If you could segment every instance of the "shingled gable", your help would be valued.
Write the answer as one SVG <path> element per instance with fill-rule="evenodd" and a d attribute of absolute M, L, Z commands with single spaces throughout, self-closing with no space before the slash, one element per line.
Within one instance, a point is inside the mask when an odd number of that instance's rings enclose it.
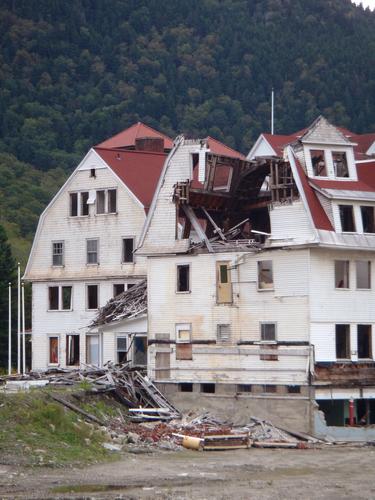
<path fill-rule="evenodd" d="M 94 147 L 101 148 L 105 148 L 109 149 L 116 148 L 131 148 L 135 147 L 136 139 L 139 138 L 149 137 L 160 138 L 164 139 L 164 150 L 170 150 L 173 146 L 173 142 L 171 138 L 164 134 L 146 125 L 141 122 L 139 122 L 124 130 L 112 137 L 102 142 Z"/>
<path fill-rule="evenodd" d="M 298 140 L 304 144 L 308 143 L 315 144 L 349 145 L 354 146 L 355 144 L 348 139 L 341 130 L 328 122 L 323 116 L 319 116 L 313 123 Z"/>

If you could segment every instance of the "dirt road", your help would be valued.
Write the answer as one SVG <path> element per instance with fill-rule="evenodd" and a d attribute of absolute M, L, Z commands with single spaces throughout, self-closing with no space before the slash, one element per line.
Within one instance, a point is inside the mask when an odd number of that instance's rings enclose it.
<path fill-rule="evenodd" d="M 48 498 L 143 499 L 285 499 L 366 499 L 375 498 L 375 447 L 359 448 L 327 448 L 316 450 L 269 450 L 255 449 L 220 452 L 199 452 L 187 451 L 175 452 L 159 451 L 148 454 L 126 453 L 119 461 L 77 469 L 22 468 L 14 466 L 0 465 L 0 498 L 37 498 L 44 499 Z"/>

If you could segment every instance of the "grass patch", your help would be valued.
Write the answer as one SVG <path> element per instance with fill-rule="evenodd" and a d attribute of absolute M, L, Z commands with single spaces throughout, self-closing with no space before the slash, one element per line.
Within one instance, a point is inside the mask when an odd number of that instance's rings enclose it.
<path fill-rule="evenodd" d="M 107 439 L 104 433 L 82 420 L 79 415 L 65 408 L 60 404 L 50 399 L 48 391 L 38 390 L 26 393 L 8 394 L 0 394 L 0 462 L 34 465 L 58 466 L 87 464 L 109 459 L 112 455 L 101 445 Z"/>

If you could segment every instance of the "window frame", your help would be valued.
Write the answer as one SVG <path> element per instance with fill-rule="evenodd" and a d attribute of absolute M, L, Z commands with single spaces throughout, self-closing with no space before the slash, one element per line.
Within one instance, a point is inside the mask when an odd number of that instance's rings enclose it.
<path fill-rule="evenodd" d="M 69 367 L 75 367 L 80 366 L 80 349 L 81 343 L 80 334 L 72 333 L 67 333 L 65 336 L 65 342 L 66 350 L 65 354 L 66 360 L 66 366 Z M 72 363 L 68 362 L 69 349 L 68 346 L 68 338 L 71 337 L 78 338 L 78 362 L 76 363 Z"/>
<path fill-rule="evenodd" d="M 356 325 L 357 348 L 357 356 L 358 360 L 367 360 L 365 361 L 373 360 L 373 331 L 372 324 L 368 323 L 362 323 Z M 368 357 L 360 357 L 359 354 L 359 336 L 360 332 L 359 331 L 359 327 L 365 327 L 369 328 L 369 352 L 370 356 Z"/>
<path fill-rule="evenodd" d="M 86 283 L 85 288 L 86 294 L 85 307 L 86 311 L 97 311 L 100 307 L 100 287 L 99 283 Z M 97 288 L 97 307 L 95 308 L 89 308 L 89 296 L 88 287 L 90 286 L 96 286 Z"/>
<path fill-rule="evenodd" d="M 356 290 L 359 290 L 368 291 L 372 289 L 372 261 L 370 260 L 356 260 L 355 262 L 356 276 Z M 364 263 L 368 265 L 368 270 L 367 268 L 369 285 L 368 287 L 359 287 L 358 284 L 358 264 Z"/>
<path fill-rule="evenodd" d="M 274 291 L 274 285 L 273 266 L 273 260 L 271 259 L 264 259 L 260 260 L 257 260 L 257 291 L 261 292 L 268 291 Z M 260 280 L 260 275 L 261 271 L 260 267 L 263 262 L 270 262 L 271 264 L 271 271 L 272 283 L 272 287 L 265 287 L 263 289 L 260 285 L 261 281 Z"/>
<path fill-rule="evenodd" d="M 337 179 L 350 179 L 349 159 L 348 158 L 347 151 L 337 150 L 332 149 L 330 152 L 331 154 L 332 162 L 334 177 Z M 334 156 L 336 154 L 343 155 L 345 159 L 346 164 L 347 174 L 346 176 L 338 176 L 337 173 L 337 165 L 336 167 Z"/>
<path fill-rule="evenodd" d="M 192 335 L 192 324 L 190 323 L 175 323 L 175 338 L 176 344 L 182 343 L 185 344 L 191 343 Z M 189 332 L 189 336 L 188 339 L 181 339 L 179 336 L 179 332 L 182 332 L 180 331 L 185 331 Z"/>
<path fill-rule="evenodd" d="M 353 234 L 357 233 L 357 224 L 355 214 L 355 206 L 351 204 L 344 204 L 340 203 L 336 206 L 338 206 L 338 208 L 340 224 L 341 233 L 346 234 Z M 345 208 L 350 206 L 352 214 L 353 230 L 344 230 L 343 220 L 341 208 Z"/>
<path fill-rule="evenodd" d="M 106 213 L 106 190 L 104 189 L 97 189 L 96 192 L 95 214 L 96 215 L 105 215 Z M 102 212 L 98 212 L 98 207 L 100 194 L 98 193 L 103 193 L 103 210 Z"/>
<path fill-rule="evenodd" d="M 326 151 L 325 149 L 311 148 L 309 151 L 310 160 L 311 164 L 311 168 L 312 174 L 314 178 L 320 178 L 326 179 L 324 178 L 329 178 L 328 171 L 328 164 Z M 314 170 L 314 165 L 313 161 L 312 152 L 319 152 L 321 151 L 323 153 L 325 173 L 325 175 L 320 175 L 315 173 Z"/>
<path fill-rule="evenodd" d="M 98 266 L 99 264 L 99 238 L 86 238 L 86 265 L 89 266 Z M 96 241 L 96 250 L 95 252 L 91 250 L 89 252 L 89 242 L 93 242 L 91 241 Z M 96 262 L 89 262 L 89 254 L 93 254 L 96 253 Z"/>
<path fill-rule="evenodd" d="M 350 264 L 350 260 L 344 259 L 335 259 L 334 262 L 334 289 L 337 290 L 345 291 L 350 290 L 350 268 L 351 268 Z M 337 264 L 340 263 L 346 263 L 347 265 L 347 287 L 341 286 L 343 287 L 338 287 L 337 284 L 337 278 L 336 274 Z"/>
<path fill-rule="evenodd" d="M 116 214 L 118 213 L 117 206 L 118 208 L 117 192 L 117 188 L 108 188 L 106 193 L 107 201 L 107 214 Z M 110 192 L 115 192 L 115 210 L 110 210 Z"/>
<path fill-rule="evenodd" d="M 335 326 L 335 355 L 336 361 L 350 361 L 351 359 L 351 332 L 350 323 L 336 323 Z M 346 344 L 345 349 L 347 352 L 348 357 L 338 357 L 338 340 L 337 336 L 338 332 L 338 328 L 339 326 L 343 326 L 347 327 L 346 330 Z"/>
<path fill-rule="evenodd" d="M 64 267 L 65 263 L 65 258 L 64 260 L 65 254 L 65 247 L 64 240 L 53 240 L 52 243 L 52 267 Z M 54 258 L 57 254 L 57 256 L 61 255 L 61 264 L 55 264 L 54 262 Z M 55 253 L 55 249 L 54 246 L 60 244 L 61 244 L 61 250 L 62 248 L 61 254 Z"/>
<path fill-rule="evenodd" d="M 60 362 L 60 335 L 56 334 L 49 334 L 48 337 L 48 348 L 47 355 L 48 363 L 47 361 L 48 366 L 59 366 Z M 51 349 L 50 351 L 51 346 L 50 341 L 51 343 L 51 339 L 57 339 L 57 362 L 51 362 Z"/>
<path fill-rule="evenodd" d="M 273 321 L 261 321 L 259 322 L 260 328 L 260 343 L 263 344 L 277 344 L 277 322 Z M 267 340 L 262 338 L 263 334 L 263 326 L 267 326 L 265 325 L 274 325 L 274 337 L 276 337 L 272 340 Z"/>
<path fill-rule="evenodd" d="M 47 288 L 47 312 L 68 312 L 73 311 L 73 285 L 69 285 L 65 284 L 66 285 L 48 285 Z M 50 289 L 53 288 L 57 288 L 58 290 L 57 295 L 58 307 L 55 309 L 51 309 L 50 306 L 51 305 L 50 298 Z M 69 288 L 71 289 L 70 296 L 70 308 L 63 308 L 63 288 Z"/>
<path fill-rule="evenodd" d="M 117 333 L 116 336 L 116 345 L 115 343 L 116 352 L 115 354 L 116 364 L 120 364 L 119 358 L 118 356 L 119 352 L 123 353 L 124 352 L 126 353 L 125 360 L 121 362 L 121 363 L 125 363 L 129 361 L 128 359 L 129 339 L 129 335 L 125 333 Z M 119 338 L 120 339 L 125 339 L 125 342 L 126 346 L 125 350 L 119 350 L 118 343 Z"/>
<path fill-rule="evenodd" d="M 191 293 L 191 263 L 180 263 L 176 264 L 176 288 L 175 293 L 178 294 L 187 294 Z M 179 290 L 179 268 L 183 268 L 181 267 L 186 267 L 188 268 L 187 279 L 188 284 L 187 288 L 189 289 L 185 290 Z"/>
<path fill-rule="evenodd" d="M 217 324 L 216 335 L 216 342 L 219 344 L 227 344 L 231 343 L 232 332 L 231 329 L 231 324 L 229 323 L 219 323 Z M 228 335 L 226 339 L 222 339 L 220 336 L 220 329 L 223 327 L 227 327 L 228 329 Z"/>
<path fill-rule="evenodd" d="M 88 217 L 90 212 L 89 208 L 89 204 L 87 203 L 89 199 L 90 194 L 89 191 L 80 191 L 79 194 L 79 203 L 80 211 L 79 216 L 82 217 Z M 87 195 L 86 206 L 87 204 L 87 213 L 83 213 L 84 211 L 84 196 L 82 195 Z"/>
<path fill-rule="evenodd" d="M 360 207 L 359 207 L 361 219 L 363 234 L 373 235 L 375 234 L 375 206 L 371 205 L 360 205 Z M 372 232 L 365 231 L 365 227 L 363 213 L 363 209 L 372 209 L 372 215 L 373 221 L 374 231 Z"/>
<path fill-rule="evenodd" d="M 135 253 L 134 255 L 135 247 L 135 243 L 136 239 L 135 236 L 123 236 L 121 242 L 121 264 L 125 264 L 126 265 L 135 263 Z M 132 260 L 130 261 L 125 260 L 125 240 L 132 240 L 132 245 L 133 249 L 132 252 Z"/>

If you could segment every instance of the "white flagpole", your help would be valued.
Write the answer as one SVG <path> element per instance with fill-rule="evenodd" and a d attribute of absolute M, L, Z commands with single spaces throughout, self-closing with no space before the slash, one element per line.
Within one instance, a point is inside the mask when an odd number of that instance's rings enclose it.
<path fill-rule="evenodd" d="M 25 339 L 25 296 L 24 283 L 22 283 L 22 362 L 23 360 L 22 367 L 22 373 L 25 374 L 26 370 L 26 360 Z"/>
<path fill-rule="evenodd" d="M 9 307 L 8 314 L 8 374 L 11 375 L 11 369 L 12 371 L 11 363 L 12 365 L 11 354 L 11 345 L 12 341 L 11 336 L 11 284 L 9 281 L 8 290 L 8 303 Z"/>
<path fill-rule="evenodd" d="M 20 361 L 21 351 L 21 295 L 20 272 L 20 263 L 18 263 L 18 275 L 17 304 L 17 373 L 20 374 L 21 372 L 21 365 Z"/>
<path fill-rule="evenodd" d="M 272 87 L 271 98 L 271 134 L 274 135 L 274 90 Z"/>

